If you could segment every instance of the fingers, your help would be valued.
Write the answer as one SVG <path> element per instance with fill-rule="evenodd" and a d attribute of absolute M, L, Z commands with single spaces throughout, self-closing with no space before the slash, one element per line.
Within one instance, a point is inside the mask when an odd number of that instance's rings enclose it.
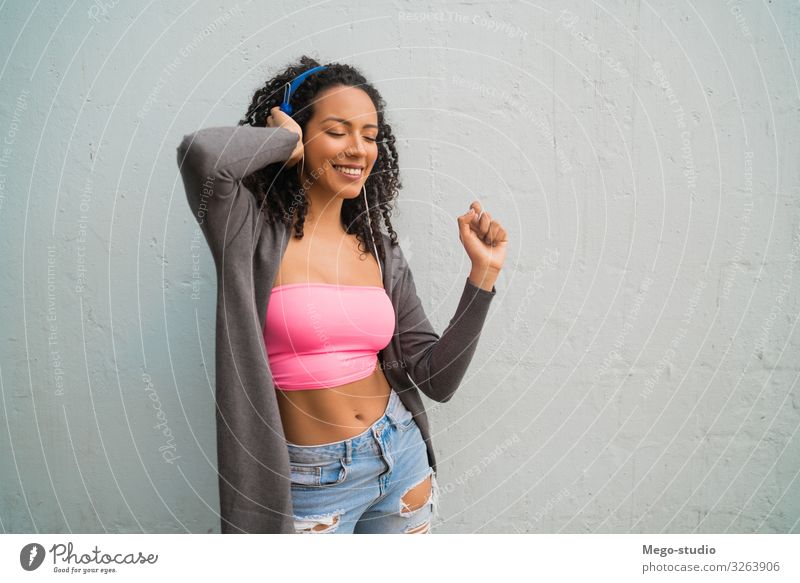
<path fill-rule="evenodd" d="M 504 244 L 508 243 L 508 234 L 506 230 L 501 226 L 494 241 L 494 245 L 500 244 Z"/>
<path fill-rule="evenodd" d="M 280 119 L 280 115 L 286 115 L 281 111 L 279 106 L 275 106 L 269 109 L 269 113 L 266 119 L 267 125 L 269 127 L 276 127 L 283 124 L 284 120 Z"/>
<path fill-rule="evenodd" d="M 498 221 L 492 221 L 489 230 L 488 234 L 486 235 L 485 242 L 489 245 L 494 246 L 499 243 L 505 241 L 506 234 L 505 231 Z"/>
<path fill-rule="evenodd" d="M 488 232 L 492 221 L 491 213 L 482 209 L 478 203 L 473 203 L 472 207 L 475 211 L 472 220 L 471 225 L 480 238 L 484 238 Z"/>
<path fill-rule="evenodd" d="M 470 208 L 475 210 L 475 217 L 480 217 L 483 211 L 482 208 L 482 205 L 477 201 L 473 201 L 471 205 L 470 204 Z"/>
<path fill-rule="evenodd" d="M 472 219 L 472 215 L 469 211 L 464 214 L 457 217 L 460 234 L 462 238 L 468 236 L 470 230 L 474 230 L 471 225 Z"/>
<path fill-rule="evenodd" d="M 270 108 L 268 117 L 267 118 L 267 123 L 269 127 L 278 127 L 282 125 L 284 120 L 280 119 L 280 114 L 282 113 L 279 106 L 275 106 Z"/>
<path fill-rule="evenodd" d="M 481 216 L 477 219 L 478 225 L 478 232 L 480 236 L 484 243 L 489 244 L 491 240 L 490 239 L 490 233 L 492 225 L 492 218 L 489 212 L 484 210 Z"/>
<path fill-rule="evenodd" d="M 483 209 L 481 204 L 476 200 L 470 206 L 475 212 L 469 222 L 469 226 L 484 243 L 491 246 L 507 242 L 507 232 L 502 226 L 499 221 L 494 220 L 489 212 Z M 468 212 L 467 216 L 470 216 Z"/>

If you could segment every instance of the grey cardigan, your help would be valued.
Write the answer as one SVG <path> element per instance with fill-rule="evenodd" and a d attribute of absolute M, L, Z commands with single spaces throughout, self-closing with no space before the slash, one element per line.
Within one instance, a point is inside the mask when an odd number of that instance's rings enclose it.
<path fill-rule="evenodd" d="M 294 533 L 289 457 L 262 334 L 271 290 L 292 231 L 280 222 L 270 225 L 252 193 L 241 181 L 245 176 L 269 164 L 288 160 L 299 137 L 285 128 L 232 126 L 204 128 L 185 136 L 178 148 L 178 162 L 191 212 L 199 224 L 213 256 L 217 277 L 216 336 L 215 340 L 217 453 L 222 533 Z M 379 352 L 380 368 L 416 421 L 426 444 L 429 463 L 436 470 L 436 461 L 430 437 L 430 428 L 420 392 L 439 403 L 448 401 L 457 389 L 471 361 L 496 288 L 489 293 L 466 280 L 456 312 L 441 337 L 433 330 L 416 292 L 414 279 L 399 245 L 392 247 L 389 236 L 382 232 L 386 256 L 383 268 L 383 283 L 397 314 L 395 331 L 389 345 Z"/>

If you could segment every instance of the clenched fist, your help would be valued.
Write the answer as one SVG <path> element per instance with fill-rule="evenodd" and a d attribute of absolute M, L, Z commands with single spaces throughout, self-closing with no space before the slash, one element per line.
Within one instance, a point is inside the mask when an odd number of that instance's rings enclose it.
<path fill-rule="evenodd" d="M 460 239 L 472 263 L 473 271 L 482 273 L 487 272 L 498 273 L 504 264 L 508 242 L 507 232 L 497 220 L 493 220 L 490 213 L 482 209 L 479 201 L 473 201 L 468 212 L 458 217 L 459 233 Z"/>

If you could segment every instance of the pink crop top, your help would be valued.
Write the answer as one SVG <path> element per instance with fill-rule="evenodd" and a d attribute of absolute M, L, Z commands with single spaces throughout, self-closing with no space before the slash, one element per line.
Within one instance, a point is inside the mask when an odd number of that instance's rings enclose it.
<path fill-rule="evenodd" d="M 292 390 L 330 388 L 365 378 L 372 373 L 377 362 L 377 353 L 389 344 L 394 332 L 395 322 L 394 308 L 384 288 L 375 286 L 357 286 L 309 282 L 283 285 L 272 288 L 264 329 L 264 340 L 275 387 L 280 390 Z"/>

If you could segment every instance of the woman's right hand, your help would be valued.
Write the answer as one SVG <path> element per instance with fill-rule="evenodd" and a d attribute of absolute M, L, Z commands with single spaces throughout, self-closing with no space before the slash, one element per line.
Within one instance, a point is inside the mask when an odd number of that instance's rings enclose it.
<path fill-rule="evenodd" d="M 298 163 L 303 156 L 304 151 L 302 129 L 292 117 L 281 111 L 279 105 L 270 109 L 270 113 L 266 119 L 266 123 L 268 127 L 282 127 L 295 133 L 300 137 L 297 144 L 286 164 L 288 167 L 292 167 Z"/>

